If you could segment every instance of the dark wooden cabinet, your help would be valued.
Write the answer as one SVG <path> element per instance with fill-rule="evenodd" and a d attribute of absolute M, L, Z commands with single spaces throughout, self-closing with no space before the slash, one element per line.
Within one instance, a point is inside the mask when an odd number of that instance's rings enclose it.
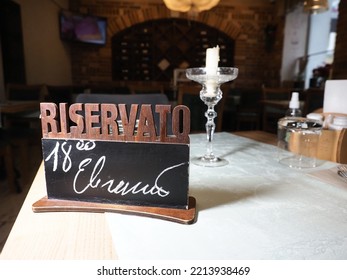
<path fill-rule="evenodd" d="M 172 80 L 174 68 L 204 67 L 205 63 L 206 49 L 213 46 L 219 45 L 220 49 L 220 61 L 219 66 L 229 66 L 233 65 L 234 59 L 234 40 L 222 32 L 205 24 L 194 21 L 182 19 L 165 19 L 153 20 L 138 24 L 124 30 L 116 34 L 112 38 L 112 50 L 113 80 L 146 81 L 168 81 Z"/>

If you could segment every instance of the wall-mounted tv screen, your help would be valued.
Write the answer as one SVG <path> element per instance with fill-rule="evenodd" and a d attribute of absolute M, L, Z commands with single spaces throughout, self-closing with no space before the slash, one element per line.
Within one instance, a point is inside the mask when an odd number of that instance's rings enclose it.
<path fill-rule="evenodd" d="M 59 14 L 60 38 L 66 41 L 86 43 L 100 45 L 105 45 L 107 36 L 107 19 L 103 17 L 95 16 L 91 15 L 74 13 L 70 11 L 65 10 L 61 10 Z"/>

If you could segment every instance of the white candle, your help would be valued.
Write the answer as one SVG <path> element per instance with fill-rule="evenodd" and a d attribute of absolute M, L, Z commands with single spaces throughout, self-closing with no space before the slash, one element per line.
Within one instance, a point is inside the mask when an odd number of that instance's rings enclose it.
<path fill-rule="evenodd" d="M 205 65 L 207 75 L 216 75 L 217 73 L 218 64 L 219 60 L 219 46 L 217 45 L 216 47 L 212 48 L 208 48 L 206 51 L 206 67 Z M 217 81 L 213 79 L 208 79 L 206 82 L 206 92 L 205 96 L 208 97 L 214 97 L 216 94 Z"/>
<path fill-rule="evenodd" d="M 217 72 L 218 65 L 219 59 L 219 46 L 217 45 L 216 47 L 212 48 L 208 48 L 206 51 L 206 74 L 209 75 L 215 75 Z"/>

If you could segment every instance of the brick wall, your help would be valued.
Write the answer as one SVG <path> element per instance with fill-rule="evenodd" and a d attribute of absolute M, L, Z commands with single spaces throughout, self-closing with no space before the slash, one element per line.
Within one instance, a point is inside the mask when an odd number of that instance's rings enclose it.
<path fill-rule="evenodd" d="M 277 17 L 276 6 L 267 1 L 263 1 L 261 6 L 247 5 L 243 4 L 223 6 L 222 2 L 215 8 L 207 12 L 202 12 L 193 19 L 223 31 L 235 40 L 235 49 L 234 66 L 239 68 L 239 75 L 234 84 L 239 87 L 246 87 L 259 88 L 262 84 L 275 85 L 279 83 L 281 63 L 283 36 L 283 17 Z M 71 46 L 72 66 L 72 72 L 73 82 L 77 84 L 103 84 L 112 82 L 112 58 L 110 38 L 118 32 L 135 24 L 154 19 L 167 18 L 173 16 L 161 1 L 148 3 L 141 1 L 109 1 L 87 0 L 70 0 L 70 7 L 72 11 L 108 17 L 108 41 L 106 47 L 84 46 Z M 273 25 L 277 26 L 274 44 L 270 50 L 266 49 L 265 27 Z M 187 18 L 187 14 L 174 13 L 176 17 Z"/>
<path fill-rule="evenodd" d="M 339 17 L 337 25 L 337 34 L 335 51 L 334 58 L 332 77 L 334 79 L 347 79 L 347 22 L 347 0 L 340 0 L 339 9 Z"/>

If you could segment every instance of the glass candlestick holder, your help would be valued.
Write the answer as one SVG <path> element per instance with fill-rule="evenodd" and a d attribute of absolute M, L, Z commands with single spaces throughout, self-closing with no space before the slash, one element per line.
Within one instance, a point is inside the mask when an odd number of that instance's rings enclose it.
<path fill-rule="evenodd" d="M 205 113 L 207 120 L 206 125 L 207 143 L 206 152 L 203 156 L 196 158 L 192 159 L 192 163 L 202 166 L 213 167 L 222 166 L 228 164 L 228 161 L 222 158 L 215 156 L 213 152 L 213 138 L 215 130 L 215 124 L 214 119 L 218 116 L 214 109 L 215 105 L 221 100 L 223 94 L 220 88 L 221 84 L 234 80 L 238 74 L 238 69 L 231 67 L 220 67 L 210 73 L 209 69 L 205 68 L 190 68 L 186 69 L 186 74 L 187 78 L 193 81 L 200 83 L 202 86 L 200 93 L 200 98 L 207 106 L 207 110 Z"/>

